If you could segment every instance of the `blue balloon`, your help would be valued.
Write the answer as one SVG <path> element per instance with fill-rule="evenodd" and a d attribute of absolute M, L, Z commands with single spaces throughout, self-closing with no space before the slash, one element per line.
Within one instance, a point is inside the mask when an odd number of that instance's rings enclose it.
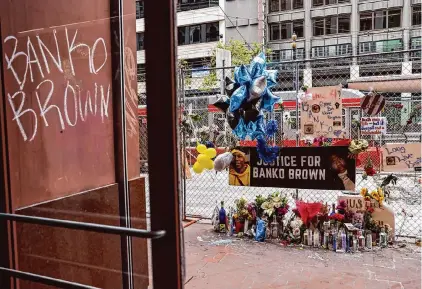
<path fill-rule="evenodd" d="M 252 80 L 248 70 L 245 65 L 241 65 L 240 67 L 236 67 L 235 70 L 234 74 L 235 78 L 235 82 L 241 85 L 249 84 L 251 81 Z"/>
<path fill-rule="evenodd" d="M 267 87 L 270 88 L 276 85 L 277 83 L 277 70 L 266 70 L 265 69 L 264 74 L 267 78 Z"/>
<path fill-rule="evenodd" d="M 248 96 L 248 92 L 246 87 L 247 86 L 243 85 L 242 86 L 235 90 L 232 95 L 230 99 L 230 111 L 233 112 L 237 111 Z"/>
<path fill-rule="evenodd" d="M 261 109 L 265 110 L 269 112 L 272 112 L 274 108 L 274 104 L 279 103 L 281 98 L 275 95 L 268 89 L 267 89 L 266 93 L 264 93 L 262 102 L 261 103 Z"/>

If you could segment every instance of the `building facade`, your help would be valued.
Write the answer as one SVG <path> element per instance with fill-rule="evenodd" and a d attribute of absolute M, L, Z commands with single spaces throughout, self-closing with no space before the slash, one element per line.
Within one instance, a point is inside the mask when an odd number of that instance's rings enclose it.
<path fill-rule="evenodd" d="M 211 54 L 219 41 L 224 41 L 225 29 L 224 0 L 178 0 L 177 5 L 177 12 L 178 55 L 178 59 L 183 61 L 184 64 L 190 68 L 202 68 L 208 65 Z M 136 5 L 137 55 L 138 73 L 141 79 L 137 82 L 143 82 L 142 76 L 144 72 L 145 55 L 144 50 L 144 37 L 145 25 L 143 17 L 144 15 L 144 0 L 137 0 Z M 140 87 L 142 93 L 144 88 Z"/>

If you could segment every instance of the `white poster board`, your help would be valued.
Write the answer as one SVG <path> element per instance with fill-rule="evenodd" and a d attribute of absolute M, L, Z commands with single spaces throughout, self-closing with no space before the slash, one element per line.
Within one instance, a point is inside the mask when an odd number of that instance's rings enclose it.
<path fill-rule="evenodd" d="M 387 121 L 385 117 L 362 117 L 360 122 L 361 126 L 360 131 L 361 129 L 361 135 L 377 135 L 386 134 L 387 126 Z"/>
<path fill-rule="evenodd" d="M 301 104 L 301 131 L 303 135 L 317 137 L 323 136 L 329 138 L 340 138 L 344 136 L 344 133 L 342 127 L 342 104 L 340 94 L 340 86 L 331 86 L 329 87 L 324 87 L 310 88 L 307 90 L 307 94 L 311 94 L 312 98 L 308 100 L 304 100 Z"/>
<path fill-rule="evenodd" d="M 415 171 L 415 168 L 421 168 L 421 143 L 410 143 L 402 144 L 387 144 L 382 147 L 383 155 L 382 153 L 383 163 L 383 171 L 393 172 Z"/>

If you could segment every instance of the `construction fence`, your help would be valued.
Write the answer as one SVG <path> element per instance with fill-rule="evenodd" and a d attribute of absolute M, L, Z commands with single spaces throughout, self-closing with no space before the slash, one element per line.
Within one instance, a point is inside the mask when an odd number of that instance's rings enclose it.
<path fill-rule="evenodd" d="M 277 63 L 269 63 L 267 69 L 278 70 L 278 83 L 271 91 L 283 99 L 283 106 L 264 117 L 277 120 L 279 129 L 273 140 L 280 146 L 305 146 L 299 131 L 301 118 L 296 103 L 297 93 L 303 86 L 316 87 L 343 85 L 341 92 L 342 104 L 342 126 L 346 137 L 351 139 L 364 138 L 368 140 L 370 146 L 367 152 L 360 154 L 361 165 L 357 168 L 356 181 L 356 194 L 364 187 L 374 191 L 389 173 L 381 171 L 380 146 L 390 143 L 421 143 L 421 92 L 410 89 L 407 80 L 417 79 L 420 83 L 420 52 L 408 51 L 363 56 L 320 59 L 309 61 L 289 61 Z M 195 148 L 197 141 L 204 143 L 208 141 L 212 142 L 220 154 L 240 141 L 233 135 L 224 114 L 212 105 L 222 92 L 224 77 L 233 75 L 234 66 L 214 69 L 184 70 L 179 75 L 181 120 L 188 114 L 194 116 L 193 126 L 181 121 L 180 135 L 181 147 L 181 160 L 191 166 L 195 162 L 197 154 Z M 233 205 L 235 200 L 243 196 L 252 202 L 256 195 L 266 195 L 278 191 L 289 197 L 290 203 L 293 207 L 296 199 L 313 202 L 320 201 L 330 204 L 336 202 L 340 191 L 273 188 L 241 187 L 228 186 L 228 172 L 206 171 L 199 175 L 182 170 L 182 188 L 184 215 L 209 219 L 217 203 L 224 200 L 227 206 Z M 410 237 L 420 236 L 422 232 L 421 191 L 420 172 L 392 172 L 398 179 L 397 183 L 388 185 L 389 195 L 385 202 L 394 210 L 396 221 L 396 235 Z M 380 136 L 361 136 L 359 126 L 360 118 L 367 116 L 360 106 L 360 98 L 374 87 L 386 100 L 386 105 L 379 115 L 387 119 L 387 132 Z M 147 116 L 140 114 L 140 143 L 141 171 L 146 177 L 148 174 L 147 141 L 146 137 Z M 362 178 L 363 166 L 369 158 L 378 172 L 374 177 Z M 366 89 L 356 89 L 348 88 L 347 83 L 362 83 Z M 253 146 L 253 143 L 244 142 L 243 144 Z M 393 86 L 388 85 L 391 81 L 395 82 Z"/>

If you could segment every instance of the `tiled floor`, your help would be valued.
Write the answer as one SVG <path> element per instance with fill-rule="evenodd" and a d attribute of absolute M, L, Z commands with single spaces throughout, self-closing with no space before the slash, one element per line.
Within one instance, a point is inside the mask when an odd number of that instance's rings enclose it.
<path fill-rule="evenodd" d="M 383 289 L 421 289 L 421 249 L 413 245 L 407 245 L 404 249 L 392 248 L 369 252 L 353 254 L 343 254 L 326 251 L 294 248 L 287 248 L 274 244 L 232 239 L 212 232 L 210 224 L 197 223 L 185 228 L 186 277 L 185 284 L 185 289 L 209 289 L 277 288 L 320 289 L 324 288 Z"/>

